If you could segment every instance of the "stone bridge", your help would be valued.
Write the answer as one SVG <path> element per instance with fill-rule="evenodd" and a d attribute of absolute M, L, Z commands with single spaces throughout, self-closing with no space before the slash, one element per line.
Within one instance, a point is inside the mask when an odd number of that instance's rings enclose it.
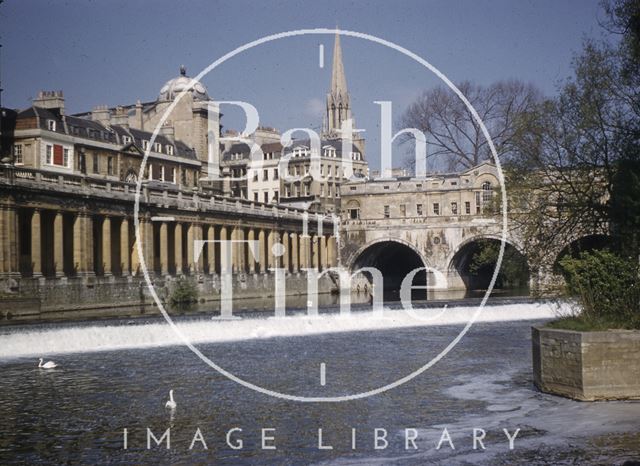
<path fill-rule="evenodd" d="M 427 267 L 440 273 L 445 277 L 448 290 L 485 289 L 492 275 L 492 271 L 479 277 L 469 271 L 474 252 L 478 252 L 481 241 L 494 240 L 497 246 L 502 238 L 502 217 L 487 213 L 499 186 L 496 167 L 489 162 L 460 173 L 431 176 L 424 179 L 404 178 L 369 181 L 365 183 L 351 183 L 342 187 L 342 221 L 339 251 L 342 264 L 353 272 L 362 267 L 376 266 L 383 273 L 386 288 L 399 288 L 400 280 L 411 270 L 420 267 Z M 576 234 L 572 240 L 549 251 L 543 261 L 544 267 L 530 273 L 530 258 L 525 257 L 523 241 L 516 228 L 507 224 L 505 254 L 520 256 L 528 277 L 528 288 L 543 289 L 554 280 L 553 267 L 557 259 L 573 241 L 589 240 L 595 242 L 602 240 L 602 235 Z M 355 286 L 368 286 L 369 277 L 361 277 L 358 281 L 354 278 Z M 422 277 L 432 284 L 436 283 L 432 278 Z"/>

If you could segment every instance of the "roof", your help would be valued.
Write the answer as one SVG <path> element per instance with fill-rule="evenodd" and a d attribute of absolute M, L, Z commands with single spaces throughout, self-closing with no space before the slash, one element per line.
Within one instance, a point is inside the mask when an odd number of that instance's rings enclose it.
<path fill-rule="evenodd" d="M 143 140 L 150 141 L 153 133 L 119 125 L 106 126 L 96 121 L 76 116 L 62 116 L 58 111 L 32 106 L 18 113 L 17 120 L 24 119 L 37 118 L 37 128 L 50 131 L 47 120 L 56 121 L 55 132 L 83 139 L 113 144 L 122 147 L 132 142 L 140 149 L 143 149 Z M 159 133 L 154 142 L 162 144 L 163 148 L 167 146 L 173 146 L 173 155 L 193 160 L 198 160 L 194 150 L 181 141 L 171 139 Z M 132 141 L 125 141 L 125 137 L 129 137 Z"/>

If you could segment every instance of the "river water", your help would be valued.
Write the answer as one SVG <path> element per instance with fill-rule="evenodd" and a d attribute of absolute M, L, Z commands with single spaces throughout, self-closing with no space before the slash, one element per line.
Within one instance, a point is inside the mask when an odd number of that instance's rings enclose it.
<path fill-rule="evenodd" d="M 479 312 L 474 306 L 419 310 L 412 314 L 386 308 L 382 316 L 364 311 L 345 316 L 326 312 L 315 318 L 302 315 L 276 319 L 250 313 L 235 321 L 218 321 L 204 316 L 176 321 L 179 336 L 164 320 L 142 320 L 4 328 L 0 337 L 0 464 L 354 464 L 617 464 L 640 457 L 640 402 L 581 403 L 540 393 L 532 387 L 530 325 L 552 318 L 557 310 L 551 305 L 530 303 L 487 306 Z M 440 355 L 473 317 L 478 318 L 458 344 L 429 369 L 396 388 L 369 397 L 339 402 L 301 402 L 273 397 L 238 384 L 214 370 L 183 344 L 183 337 L 213 363 L 254 386 L 295 397 L 343 397 L 374 390 L 401 379 Z M 156 446 L 147 429 L 158 439 L 170 428 L 170 448 Z M 37 369 L 38 358 L 52 359 L 60 365 L 54 370 Z M 473 450 L 473 428 L 484 430 L 484 451 L 478 443 Z M 174 411 L 164 407 L 170 389 L 174 390 L 177 407 Z M 451 439 L 436 449 L 438 442 L 448 433 Z M 512 451 L 504 430 L 515 438 Z M 322 432 L 322 448 L 319 448 L 319 428 Z"/>

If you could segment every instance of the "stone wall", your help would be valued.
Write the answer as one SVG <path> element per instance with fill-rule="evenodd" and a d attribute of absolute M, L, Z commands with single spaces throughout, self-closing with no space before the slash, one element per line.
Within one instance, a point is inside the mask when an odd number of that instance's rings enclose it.
<path fill-rule="evenodd" d="M 111 277 L 40 279 L 14 279 L 14 293 L 0 295 L 0 325 L 25 322 L 60 320 L 75 320 L 99 317 L 129 317 L 144 314 L 159 314 L 157 306 L 149 292 L 146 281 L 141 277 Z M 257 308 L 273 311 L 275 286 L 273 274 L 233 274 L 233 295 L 234 309 L 250 309 Z M 199 302 L 198 311 L 203 312 L 214 312 L 220 309 L 221 279 L 216 275 L 186 276 L 196 283 L 199 291 Z M 285 278 L 285 295 L 290 296 L 307 295 L 307 275 L 302 273 L 290 273 Z M 165 304 L 168 300 L 169 294 L 176 277 L 153 278 L 154 290 Z M 318 294 L 329 294 L 334 288 L 333 281 L 326 274 L 319 279 Z"/>
<path fill-rule="evenodd" d="M 640 399 L 640 331 L 616 330 L 593 332 L 581 332 L 536 326 L 532 328 L 533 369 L 535 385 L 543 391 L 585 401 L 609 399 Z"/>

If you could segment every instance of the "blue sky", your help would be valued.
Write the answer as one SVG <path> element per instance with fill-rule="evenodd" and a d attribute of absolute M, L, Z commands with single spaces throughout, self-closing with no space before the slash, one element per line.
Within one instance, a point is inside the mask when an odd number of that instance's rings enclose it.
<path fill-rule="evenodd" d="M 598 18 L 602 16 L 596 0 L 539 1 L 511 0 L 409 1 L 283 1 L 259 2 L 246 0 L 181 2 L 162 0 L 59 1 L 6 0 L 0 7 L 2 55 L 2 103 L 4 107 L 25 108 L 40 89 L 64 89 L 68 113 L 86 111 L 99 104 L 115 105 L 154 100 L 164 82 L 177 75 L 179 66 L 184 63 L 192 76 L 225 53 L 245 43 L 270 34 L 301 28 L 336 27 L 374 35 L 398 44 L 422 56 L 455 82 L 469 80 L 485 85 L 501 79 L 516 78 L 536 84 L 545 94 L 553 94 L 559 81 L 569 76 L 571 60 L 585 36 L 599 36 Z M 262 124 L 284 130 L 294 127 L 320 128 L 321 110 L 329 85 L 333 36 L 307 36 L 275 41 L 234 58 L 203 79 L 211 97 L 221 100 L 245 100 L 258 107 Z M 436 79 L 420 66 L 395 51 L 348 36 L 342 40 L 344 62 L 357 126 L 366 129 L 367 149 L 372 165 L 376 167 L 379 111 L 373 100 L 393 100 L 394 117 L 424 89 L 438 84 Z M 225 127 L 238 128 L 242 121 L 240 112 L 225 109 Z M 318 44 L 325 45 L 325 68 L 318 65 Z"/>

